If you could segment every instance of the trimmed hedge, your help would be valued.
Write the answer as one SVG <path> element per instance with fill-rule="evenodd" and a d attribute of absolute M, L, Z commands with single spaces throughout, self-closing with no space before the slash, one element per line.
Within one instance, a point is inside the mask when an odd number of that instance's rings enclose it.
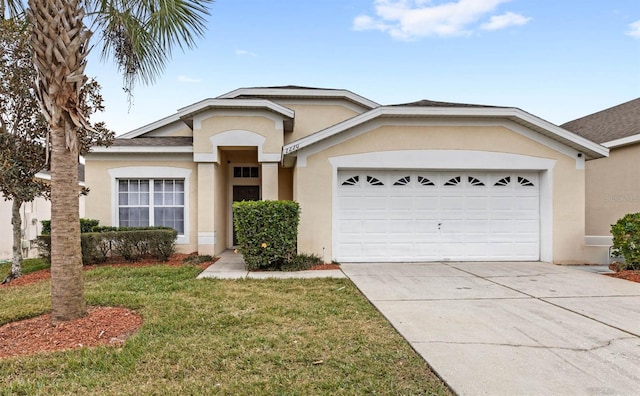
<path fill-rule="evenodd" d="M 87 233 L 94 232 L 94 228 L 98 226 L 99 220 L 92 219 L 80 218 L 80 233 Z M 51 220 L 41 220 L 42 228 L 41 235 L 50 235 L 51 231 Z"/>
<path fill-rule="evenodd" d="M 247 270 L 272 269 L 278 269 L 295 257 L 297 250 L 297 232 L 299 221 L 300 208 L 298 202 L 288 201 L 244 201 L 233 203 L 234 225 L 238 242 L 238 249 L 243 254 Z"/>
<path fill-rule="evenodd" d="M 166 261 L 175 251 L 175 244 L 177 237 L 177 232 L 171 228 L 161 227 L 143 227 L 139 228 L 122 228 L 111 231 L 86 233 L 81 234 L 81 245 L 83 265 L 105 262 L 110 255 L 122 255 L 125 260 L 135 262 L 146 256 L 150 256 L 161 261 Z M 50 261 L 51 253 L 51 235 L 42 235 L 37 238 L 41 257 L 45 260 Z"/>
<path fill-rule="evenodd" d="M 612 253 L 617 256 L 623 256 L 626 262 L 620 268 L 624 270 L 629 269 L 640 270 L 640 213 L 632 213 L 624 216 L 611 226 L 611 233 L 613 236 L 613 242 Z"/>

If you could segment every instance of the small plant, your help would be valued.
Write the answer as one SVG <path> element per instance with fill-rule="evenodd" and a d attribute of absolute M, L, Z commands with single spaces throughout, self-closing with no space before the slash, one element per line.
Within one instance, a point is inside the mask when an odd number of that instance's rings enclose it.
<path fill-rule="evenodd" d="M 618 268 L 621 270 L 627 270 L 629 269 L 636 270 L 640 269 L 640 213 L 634 213 L 626 215 L 613 224 L 611 228 L 611 233 L 613 236 L 613 241 L 612 254 L 624 257 L 626 263 L 623 264 L 619 263 Z"/>
<path fill-rule="evenodd" d="M 196 265 L 199 264 L 212 262 L 215 260 L 213 256 L 209 255 L 197 255 L 193 254 L 195 255 L 190 255 L 186 257 L 181 261 L 186 264 Z"/>
<path fill-rule="evenodd" d="M 318 265 L 323 264 L 323 260 L 318 255 L 312 254 L 307 254 L 301 253 L 293 257 L 293 259 L 283 263 L 280 268 L 283 271 L 298 271 L 307 270 L 312 267 Z"/>

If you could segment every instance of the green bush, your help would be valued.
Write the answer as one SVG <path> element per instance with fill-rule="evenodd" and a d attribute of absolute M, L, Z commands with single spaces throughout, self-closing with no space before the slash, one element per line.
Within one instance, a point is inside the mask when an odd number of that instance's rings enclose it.
<path fill-rule="evenodd" d="M 613 242 L 612 253 L 617 256 L 623 256 L 626 262 L 620 269 L 640 269 L 640 213 L 632 213 L 624 216 L 611 226 L 611 233 L 613 236 Z"/>
<path fill-rule="evenodd" d="M 297 232 L 300 211 L 298 202 L 288 201 L 243 201 L 233 203 L 234 225 L 238 241 L 238 249 L 243 254 L 247 270 L 277 269 L 296 256 L 297 248 Z"/>
<path fill-rule="evenodd" d="M 99 226 L 99 220 L 92 219 L 80 218 L 80 233 L 87 233 L 94 232 L 94 228 Z M 41 235 L 50 235 L 51 231 L 51 220 L 41 220 L 42 228 Z"/>
<path fill-rule="evenodd" d="M 175 243 L 178 233 L 172 229 L 164 227 L 152 228 L 148 226 L 139 228 L 124 228 L 113 231 L 85 233 L 81 235 L 81 247 L 83 264 L 86 265 L 104 262 L 112 254 L 122 255 L 125 260 L 135 262 L 148 255 L 161 261 L 166 261 L 175 251 Z M 38 239 L 38 247 L 42 258 L 49 263 L 51 256 L 51 235 L 40 235 Z"/>

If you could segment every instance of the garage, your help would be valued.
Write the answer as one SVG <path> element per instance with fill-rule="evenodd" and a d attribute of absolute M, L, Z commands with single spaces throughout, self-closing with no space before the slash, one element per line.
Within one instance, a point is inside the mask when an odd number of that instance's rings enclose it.
<path fill-rule="evenodd" d="M 538 173 L 525 171 L 503 172 L 394 170 L 338 169 L 335 248 L 337 260 L 345 262 L 398 261 L 535 261 L 540 260 L 540 193 Z"/>

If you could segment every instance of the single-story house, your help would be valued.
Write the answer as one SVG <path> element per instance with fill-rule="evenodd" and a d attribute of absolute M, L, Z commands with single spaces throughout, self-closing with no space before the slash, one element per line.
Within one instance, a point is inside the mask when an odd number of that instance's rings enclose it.
<path fill-rule="evenodd" d="M 567 264 L 589 262 L 591 252 L 585 245 L 585 163 L 606 157 L 609 149 L 517 108 L 439 102 L 426 100 L 398 105 L 381 105 L 347 90 L 284 86 L 280 87 L 243 88 L 181 108 L 176 113 L 120 136 L 110 148 L 96 147 L 86 158 L 86 185 L 91 191 L 86 202 L 86 216 L 115 226 L 167 225 L 179 230 L 178 244 L 180 251 L 214 255 L 234 245 L 231 202 L 241 200 L 296 200 L 301 206 L 298 246 L 299 252 L 319 254 L 326 262 L 423 261 L 539 261 Z"/>
<path fill-rule="evenodd" d="M 601 246 L 598 256 L 600 262 L 608 261 L 607 248 L 612 245 L 611 225 L 626 214 L 640 212 L 640 98 L 638 98 L 569 122 L 561 126 L 566 129 L 608 148 L 610 152 L 609 156 L 588 161 L 586 165 L 586 245 Z"/>

